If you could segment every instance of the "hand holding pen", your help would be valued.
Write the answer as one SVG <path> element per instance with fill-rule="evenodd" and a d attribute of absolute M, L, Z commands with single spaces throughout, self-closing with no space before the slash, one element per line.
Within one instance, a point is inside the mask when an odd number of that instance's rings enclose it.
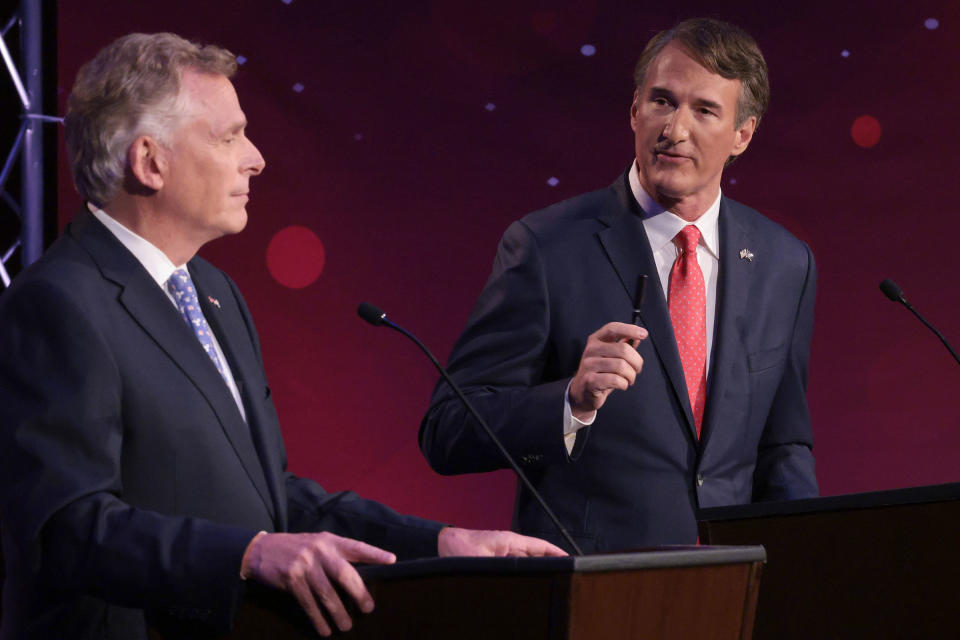
<path fill-rule="evenodd" d="M 641 326 L 640 310 L 644 299 L 647 276 L 643 275 L 638 280 L 631 323 L 610 322 L 589 336 L 576 374 L 570 383 L 568 397 L 573 415 L 580 420 L 590 420 L 594 412 L 602 406 L 612 390 L 625 390 L 634 383 L 642 368 L 643 360 L 636 350 L 642 340 L 648 336 L 647 330 Z"/>

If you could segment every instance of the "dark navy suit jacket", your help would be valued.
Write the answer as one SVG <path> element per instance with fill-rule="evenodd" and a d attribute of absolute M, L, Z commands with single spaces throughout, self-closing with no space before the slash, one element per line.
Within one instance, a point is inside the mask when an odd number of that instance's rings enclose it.
<path fill-rule="evenodd" d="M 816 496 L 810 421 L 805 396 L 815 293 L 815 266 L 809 247 L 754 210 L 723 197 L 719 216 L 720 254 L 715 331 L 702 438 L 698 441 L 667 305 L 637 205 L 625 174 L 608 188 L 579 196 L 531 214 L 510 226 L 502 239 L 490 277 L 450 358 L 449 370 L 585 550 L 621 550 L 661 544 L 692 543 L 696 540 L 695 508 Z M 643 273 L 650 277 L 641 320 L 651 336 L 639 346 L 644 368 L 630 390 L 612 392 L 592 425 L 579 432 L 573 454 L 568 455 L 562 437 L 564 392 L 577 367 L 589 335 L 610 321 L 629 322 L 637 279 Z M 441 473 L 482 472 L 506 466 L 497 451 L 441 380 L 421 426 L 420 446 L 431 465 Z M 513 526 L 524 533 L 541 536 L 565 546 L 541 509 L 524 488 L 518 487 Z M 742 248 L 754 254 L 752 261 L 740 256 Z"/>
<path fill-rule="evenodd" d="M 84 211 L 38 263 L 20 275 L 0 301 L 0 507 L 7 578 L 3 591 L 2 638 L 145 638 L 145 617 L 166 626 L 199 623 L 221 629 L 229 625 L 243 588 L 238 572 L 244 548 L 258 531 L 328 531 L 365 540 L 408 557 L 435 555 L 439 524 L 404 516 L 350 493 L 327 494 L 317 483 L 287 474 L 285 451 L 251 316 L 233 281 L 199 257 L 188 264 L 205 315 L 225 353 L 244 400 L 246 423 L 218 372 L 174 306 L 134 256 L 93 216 Z"/>

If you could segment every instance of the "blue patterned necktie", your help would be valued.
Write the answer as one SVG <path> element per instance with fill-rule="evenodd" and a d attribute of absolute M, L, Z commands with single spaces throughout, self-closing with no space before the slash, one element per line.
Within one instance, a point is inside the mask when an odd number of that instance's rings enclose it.
<path fill-rule="evenodd" d="M 200 308 L 197 294 L 191 278 L 185 268 L 174 271 L 167 282 L 167 287 L 173 296 L 180 311 L 185 321 L 192 329 L 202 346 L 222 377 L 227 382 L 225 371 L 214 347 L 211 330 Z"/>

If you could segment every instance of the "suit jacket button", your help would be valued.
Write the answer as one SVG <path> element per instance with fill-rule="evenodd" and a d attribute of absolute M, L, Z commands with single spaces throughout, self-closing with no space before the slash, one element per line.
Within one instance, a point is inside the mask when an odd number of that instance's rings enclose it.
<path fill-rule="evenodd" d="M 696 477 L 696 483 L 698 487 L 703 485 L 704 481 L 704 479 L 703 475 L 698 473 Z"/>

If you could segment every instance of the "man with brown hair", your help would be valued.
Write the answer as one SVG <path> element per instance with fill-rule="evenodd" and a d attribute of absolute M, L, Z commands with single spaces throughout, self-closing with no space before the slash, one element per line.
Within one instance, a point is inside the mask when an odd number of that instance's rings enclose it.
<path fill-rule="evenodd" d="M 264 169 L 264 159 L 245 133 L 246 120 L 230 80 L 237 66 L 233 54 L 213 46 L 201 47 L 172 34 L 131 34 L 109 45 L 81 70 L 68 103 L 66 135 L 76 185 L 87 205 L 41 260 L 19 276 L 0 303 L 0 513 L 7 570 L 0 638 L 146 638 L 148 620 L 166 629 L 172 638 L 230 626 L 247 580 L 292 592 L 321 635 L 350 628 L 351 620 L 335 586 L 367 613 L 374 602 L 351 563 L 391 563 L 398 557 L 445 555 L 562 555 L 562 551 L 542 541 L 506 532 L 464 530 L 400 514 L 348 492 L 327 494 L 319 484 L 287 473 L 283 443 L 250 313 L 232 280 L 195 254 L 205 242 L 245 228 L 251 179 Z"/>
<path fill-rule="evenodd" d="M 696 508 L 765 500 L 786 500 L 817 495 L 811 431 L 805 395 L 815 289 L 815 267 L 810 249 L 777 224 L 721 194 L 722 169 L 747 149 L 770 98 L 766 64 L 754 40 L 739 28 L 716 20 L 694 19 L 656 35 L 645 48 L 635 71 L 636 86 L 629 112 L 635 143 L 635 160 L 612 186 L 553 205 L 511 224 L 501 241 L 492 273 L 451 356 L 448 369 L 537 486 L 585 551 L 628 549 L 651 545 L 696 542 Z M 441 381 L 421 426 L 420 445 L 431 465 L 442 473 L 480 472 L 503 467 L 501 457 Z M 514 528 L 564 544 L 527 490 L 517 489 Z M 636 300 L 639 278 L 648 280 L 644 302 Z"/>

